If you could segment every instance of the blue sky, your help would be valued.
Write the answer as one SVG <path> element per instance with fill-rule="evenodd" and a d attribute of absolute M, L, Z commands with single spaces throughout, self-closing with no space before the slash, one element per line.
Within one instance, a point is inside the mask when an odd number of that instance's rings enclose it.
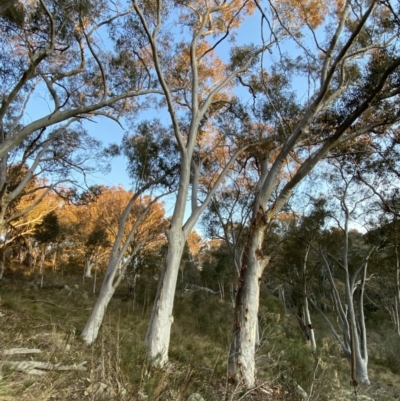
<path fill-rule="evenodd" d="M 109 174 L 95 173 L 87 176 L 87 182 L 89 185 L 96 184 L 111 186 L 121 185 L 128 190 L 132 188 L 131 182 L 126 171 L 126 164 L 124 158 L 122 157 L 116 157 L 111 160 L 111 170 Z M 84 124 L 90 135 L 102 141 L 105 146 L 111 143 L 120 144 L 125 131 L 122 127 L 112 120 L 105 118 L 96 118 L 95 122 L 85 121 Z M 252 44 L 260 45 L 261 41 L 260 26 L 261 18 L 257 10 L 254 15 L 245 21 L 237 32 L 235 45 Z M 34 97 L 28 106 L 26 119 L 35 119 L 42 115 L 44 111 L 51 107 L 47 102 L 43 95 L 39 91 Z M 171 122 L 166 111 L 147 111 L 138 117 L 143 118 L 151 119 L 156 116 L 162 119 L 167 125 Z M 228 46 L 221 45 L 217 53 L 222 58 L 226 60 L 229 55 L 228 50 Z M 251 96 L 247 89 L 241 89 L 237 92 L 242 101 L 247 99 L 251 102 Z M 166 202 L 167 214 L 172 213 L 173 203 L 173 199 Z M 271 56 L 267 51 L 265 58 L 267 65 Z M 293 47 L 290 52 L 294 53 L 296 51 Z M 305 85 L 299 84 L 298 89 Z M 304 86 L 304 94 L 307 90 Z"/>

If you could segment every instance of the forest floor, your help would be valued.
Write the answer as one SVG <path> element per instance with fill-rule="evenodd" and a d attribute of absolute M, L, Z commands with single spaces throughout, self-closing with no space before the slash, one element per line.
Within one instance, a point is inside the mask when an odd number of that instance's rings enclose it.
<path fill-rule="evenodd" d="M 214 295 L 201 292 L 189 293 L 178 289 L 174 311 L 175 321 L 171 337 L 170 362 L 167 369 L 157 370 L 148 367 L 143 343 L 151 310 L 151 294 L 138 299 L 129 299 L 123 286 L 118 290 L 110 304 L 98 341 L 89 348 L 79 337 L 96 299 L 93 293 L 93 278 L 84 280 L 77 274 L 63 275 L 59 272 L 46 271 L 42 289 L 38 275 L 25 275 L 18 269 L 14 271 L 8 270 L 0 284 L 0 401 L 88 400 L 185 401 L 194 393 L 199 393 L 205 401 L 274 400 L 302 400 L 300 387 L 306 392 L 308 401 L 356 400 L 350 383 L 350 368 L 347 360 L 342 357 L 321 319 L 316 318 L 319 352 L 313 356 L 302 337 L 294 316 L 289 310 L 284 310 L 279 300 L 272 295 L 264 296 L 260 311 L 261 343 L 258 352 L 258 386 L 249 393 L 239 386 L 235 386 L 227 382 L 226 365 L 231 330 L 232 303 Z M 381 325 L 369 331 L 371 353 L 370 362 L 371 385 L 358 388 L 358 400 L 400 401 L 400 348 L 390 336 L 386 339 Z M 40 375 L 28 374 L 25 370 L 33 361 L 51 363 L 52 369 L 39 370 Z M 4 355 L 3 351 L 15 348 L 38 349 L 40 353 L 13 355 Z M 15 361 L 26 361 L 26 365 L 12 366 Z M 97 292 L 101 283 L 98 278 Z"/>

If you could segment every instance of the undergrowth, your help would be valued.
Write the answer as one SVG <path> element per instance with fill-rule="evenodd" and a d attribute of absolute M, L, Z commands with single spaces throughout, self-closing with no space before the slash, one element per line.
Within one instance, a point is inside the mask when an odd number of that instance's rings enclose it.
<path fill-rule="evenodd" d="M 263 297 L 260 312 L 260 340 L 257 352 L 257 388 L 250 392 L 239 386 L 229 383 L 227 379 L 227 365 L 233 313 L 231 302 L 201 291 L 191 293 L 182 291 L 177 294 L 174 311 L 175 319 L 171 335 L 170 362 L 165 369 L 153 369 L 147 361 L 144 340 L 151 310 L 152 289 L 138 291 L 134 299 L 129 299 L 123 286 L 118 290 L 109 306 L 98 340 L 92 347 L 86 346 L 79 337 L 96 299 L 93 293 L 93 281 L 72 274 L 64 275 L 48 272 L 41 290 L 36 276 L 10 275 L 0 282 L 0 351 L 21 347 L 42 350 L 37 354 L 0 356 L 0 401 L 94 400 L 121 401 L 186 401 L 191 394 L 198 393 L 207 401 L 276 400 L 304 400 L 302 390 L 307 394 L 307 401 L 351 400 L 353 396 L 349 384 L 349 367 L 329 333 L 317 330 L 318 350 L 314 355 L 302 335 L 293 316 L 285 309 L 277 298 L 271 295 Z M 400 400 L 400 389 L 394 382 L 399 373 L 396 369 L 400 350 L 394 341 L 382 345 L 380 354 L 372 358 L 371 377 L 374 386 L 359 389 L 359 393 L 378 400 Z M 86 371 L 69 370 L 65 371 L 51 370 L 38 377 L 10 368 L 9 361 L 45 361 L 57 365 L 75 366 L 85 362 Z M 102 277 L 98 277 L 98 291 Z M 383 381 L 390 378 L 389 386 Z"/>

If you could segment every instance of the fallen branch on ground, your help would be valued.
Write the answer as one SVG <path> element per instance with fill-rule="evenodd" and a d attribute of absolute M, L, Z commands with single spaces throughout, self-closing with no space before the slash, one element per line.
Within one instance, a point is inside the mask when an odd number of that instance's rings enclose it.
<path fill-rule="evenodd" d="M 70 371 L 75 370 L 82 371 L 86 371 L 86 367 L 83 365 L 86 365 L 87 361 L 82 362 L 78 365 L 68 365 L 54 364 L 46 362 L 34 361 L 0 361 L 0 364 L 10 367 L 28 374 L 37 375 L 44 375 L 48 371 L 52 370 L 63 371 Z"/>
<path fill-rule="evenodd" d="M 41 353 L 41 350 L 39 349 L 18 348 L 17 348 L 11 348 L 13 349 L 9 349 L 1 351 L 0 350 L 0 355 L 8 355 L 27 354 L 32 354 Z"/>

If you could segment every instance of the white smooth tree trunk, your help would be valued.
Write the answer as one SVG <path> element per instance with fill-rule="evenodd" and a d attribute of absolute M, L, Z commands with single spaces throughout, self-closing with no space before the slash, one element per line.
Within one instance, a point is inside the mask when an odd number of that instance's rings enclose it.
<path fill-rule="evenodd" d="M 158 198 L 156 198 L 150 203 L 136 220 L 126 238 L 124 240 L 124 235 L 125 223 L 134 204 L 142 192 L 138 191 L 130 200 L 126 206 L 119 221 L 118 228 L 118 233 L 110 254 L 106 272 L 100 291 L 98 299 L 81 335 L 84 341 L 88 344 L 92 344 L 96 339 L 107 307 L 115 291 L 125 274 L 125 270 L 131 259 L 142 245 L 144 240 L 138 243 L 135 248 L 131 250 L 131 254 L 128 258 L 124 259 L 123 258 L 141 221 L 145 218 L 151 207 Z M 97 270 L 95 270 L 95 277 L 93 290 L 95 293 L 96 279 L 96 274 Z M 115 279 L 118 268 L 121 270 L 119 276 Z"/>
<path fill-rule="evenodd" d="M 394 312 L 395 316 L 394 316 L 396 331 L 399 336 L 400 336 L 400 306 L 399 304 L 400 294 L 397 294 L 397 296 L 395 296 L 395 308 Z"/>
<path fill-rule="evenodd" d="M 57 250 L 55 250 L 53 256 L 52 264 L 52 268 L 55 273 L 56 270 L 56 264 L 57 254 Z"/>
<path fill-rule="evenodd" d="M 349 231 L 349 227 L 350 212 L 346 203 L 346 198 L 347 192 L 344 192 L 342 203 L 342 209 L 345 215 L 344 230 L 344 239 L 341 266 L 344 272 L 344 280 L 345 290 L 344 299 L 343 301 L 333 277 L 330 265 L 326 256 L 322 254 L 331 287 L 331 292 L 337 315 L 341 323 L 342 337 L 338 334 L 327 316 L 320 309 L 319 311 L 328 323 L 332 332 L 341 346 L 343 351 L 350 363 L 351 368 L 352 384 L 356 387 L 359 383 L 370 384 L 368 373 L 368 355 L 363 296 L 364 292 L 369 259 L 375 251 L 375 247 L 371 248 L 369 252 L 358 269 L 351 275 L 349 271 L 348 255 L 349 251 L 349 240 L 348 235 Z M 355 305 L 357 289 L 359 294 L 357 301 L 358 307 L 358 317 L 356 314 Z M 361 272 L 361 281 L 356 285 L 356 279 Z M 348 189 L 348 183 L 347 184 L 346 190 Z"/>
<path fill-rule="evenodd" d="M 97 338 L 99 330 L 101 325 L 108 305 L 117 287 L 121 280 L 121 276 L 114 281 L 116 275 L 117 267 L 119 266 L 118 253 L 118 244 L 114 244 L 113 248 L 111 252 L 105 276 L 101 287 L 99 296 L 88 320 L 81 334 L 81 336 L 88 345 L 92 344 Z"/>
<path fill-rule="evenodd" d="M 148 359 L 154 364 L 158 366 L 164 366 L 168 361 L 168 353 L 170 338 L 171 328 L 173 321 L 173 311 L 174 299 L 180 263 L 186 239 L 182 231 L 181 226 L 177 225 L 171 228 L 168 237 L 168 241 L 169 245 L 164 269 L 160 278 L 156 297 L 149 326 L 146 337 L 146 343 L 148 354 Z"/>
<path fill-rule="evenodd" d="M 311 320 L 311 316 L 309 308 L 307 285 L 307 274 L 306 276 L 308 256 L 310 250 L 310 246 L 308 246 L 306 252 L 303 264 L 303 293 L 304 315 L 304 324 L 306 328 L 312 351 L 316 352 L 317 347 L 316 346 L 315 334 L 314 327 Z"/>
<path fill-rule="evenodd" d="M 92 277 L 91 273 L 92 267 L 92 261 L 90 256 L 86 256 L 85 259 L 85 270 L 84 277 L 86 278 L 90 278 Z"/>
<path fill-rule="evenodd" d="M 311 320 L 311 317 L 309 309 L 308 297 L 306 295 L 304 298 L 304 309 L 305 325 L 307 329 L 309 337 L 310 345 L 313 352 L 315 352 L 317 348 L 316 345 L 315 334 L 314 327 Z"/>
<path fill-rule="evenodd" d="M 258 214 L 252 225 L 248 239 L 248 243 L 245 247 L 236 298 L 233 337 L 230 348 L 228 365 L 230 379 L 238 383 L 242 383 L 248 388 L 254 387 L 255 382 L 255 375 L 256 371 L 255 362 L 255 355 L 258 330 L 258 317 L 260 285 L 262 275 L 269 261 L 268 257 L 263 256 L 262 251 L 262 246 L 266 224 Z"/>
<path fill-rule="evenodd" d="M 112 282 L 114 275 L 111 275 L 102 285 L 99 296 L 94 307 L 90 317 L 87 322 L 81 336 L 86 343 L 90 345 L 97 339 L 98 333 L 101 325 L 108 305 L 115 291 L 115 289 Z"/>

